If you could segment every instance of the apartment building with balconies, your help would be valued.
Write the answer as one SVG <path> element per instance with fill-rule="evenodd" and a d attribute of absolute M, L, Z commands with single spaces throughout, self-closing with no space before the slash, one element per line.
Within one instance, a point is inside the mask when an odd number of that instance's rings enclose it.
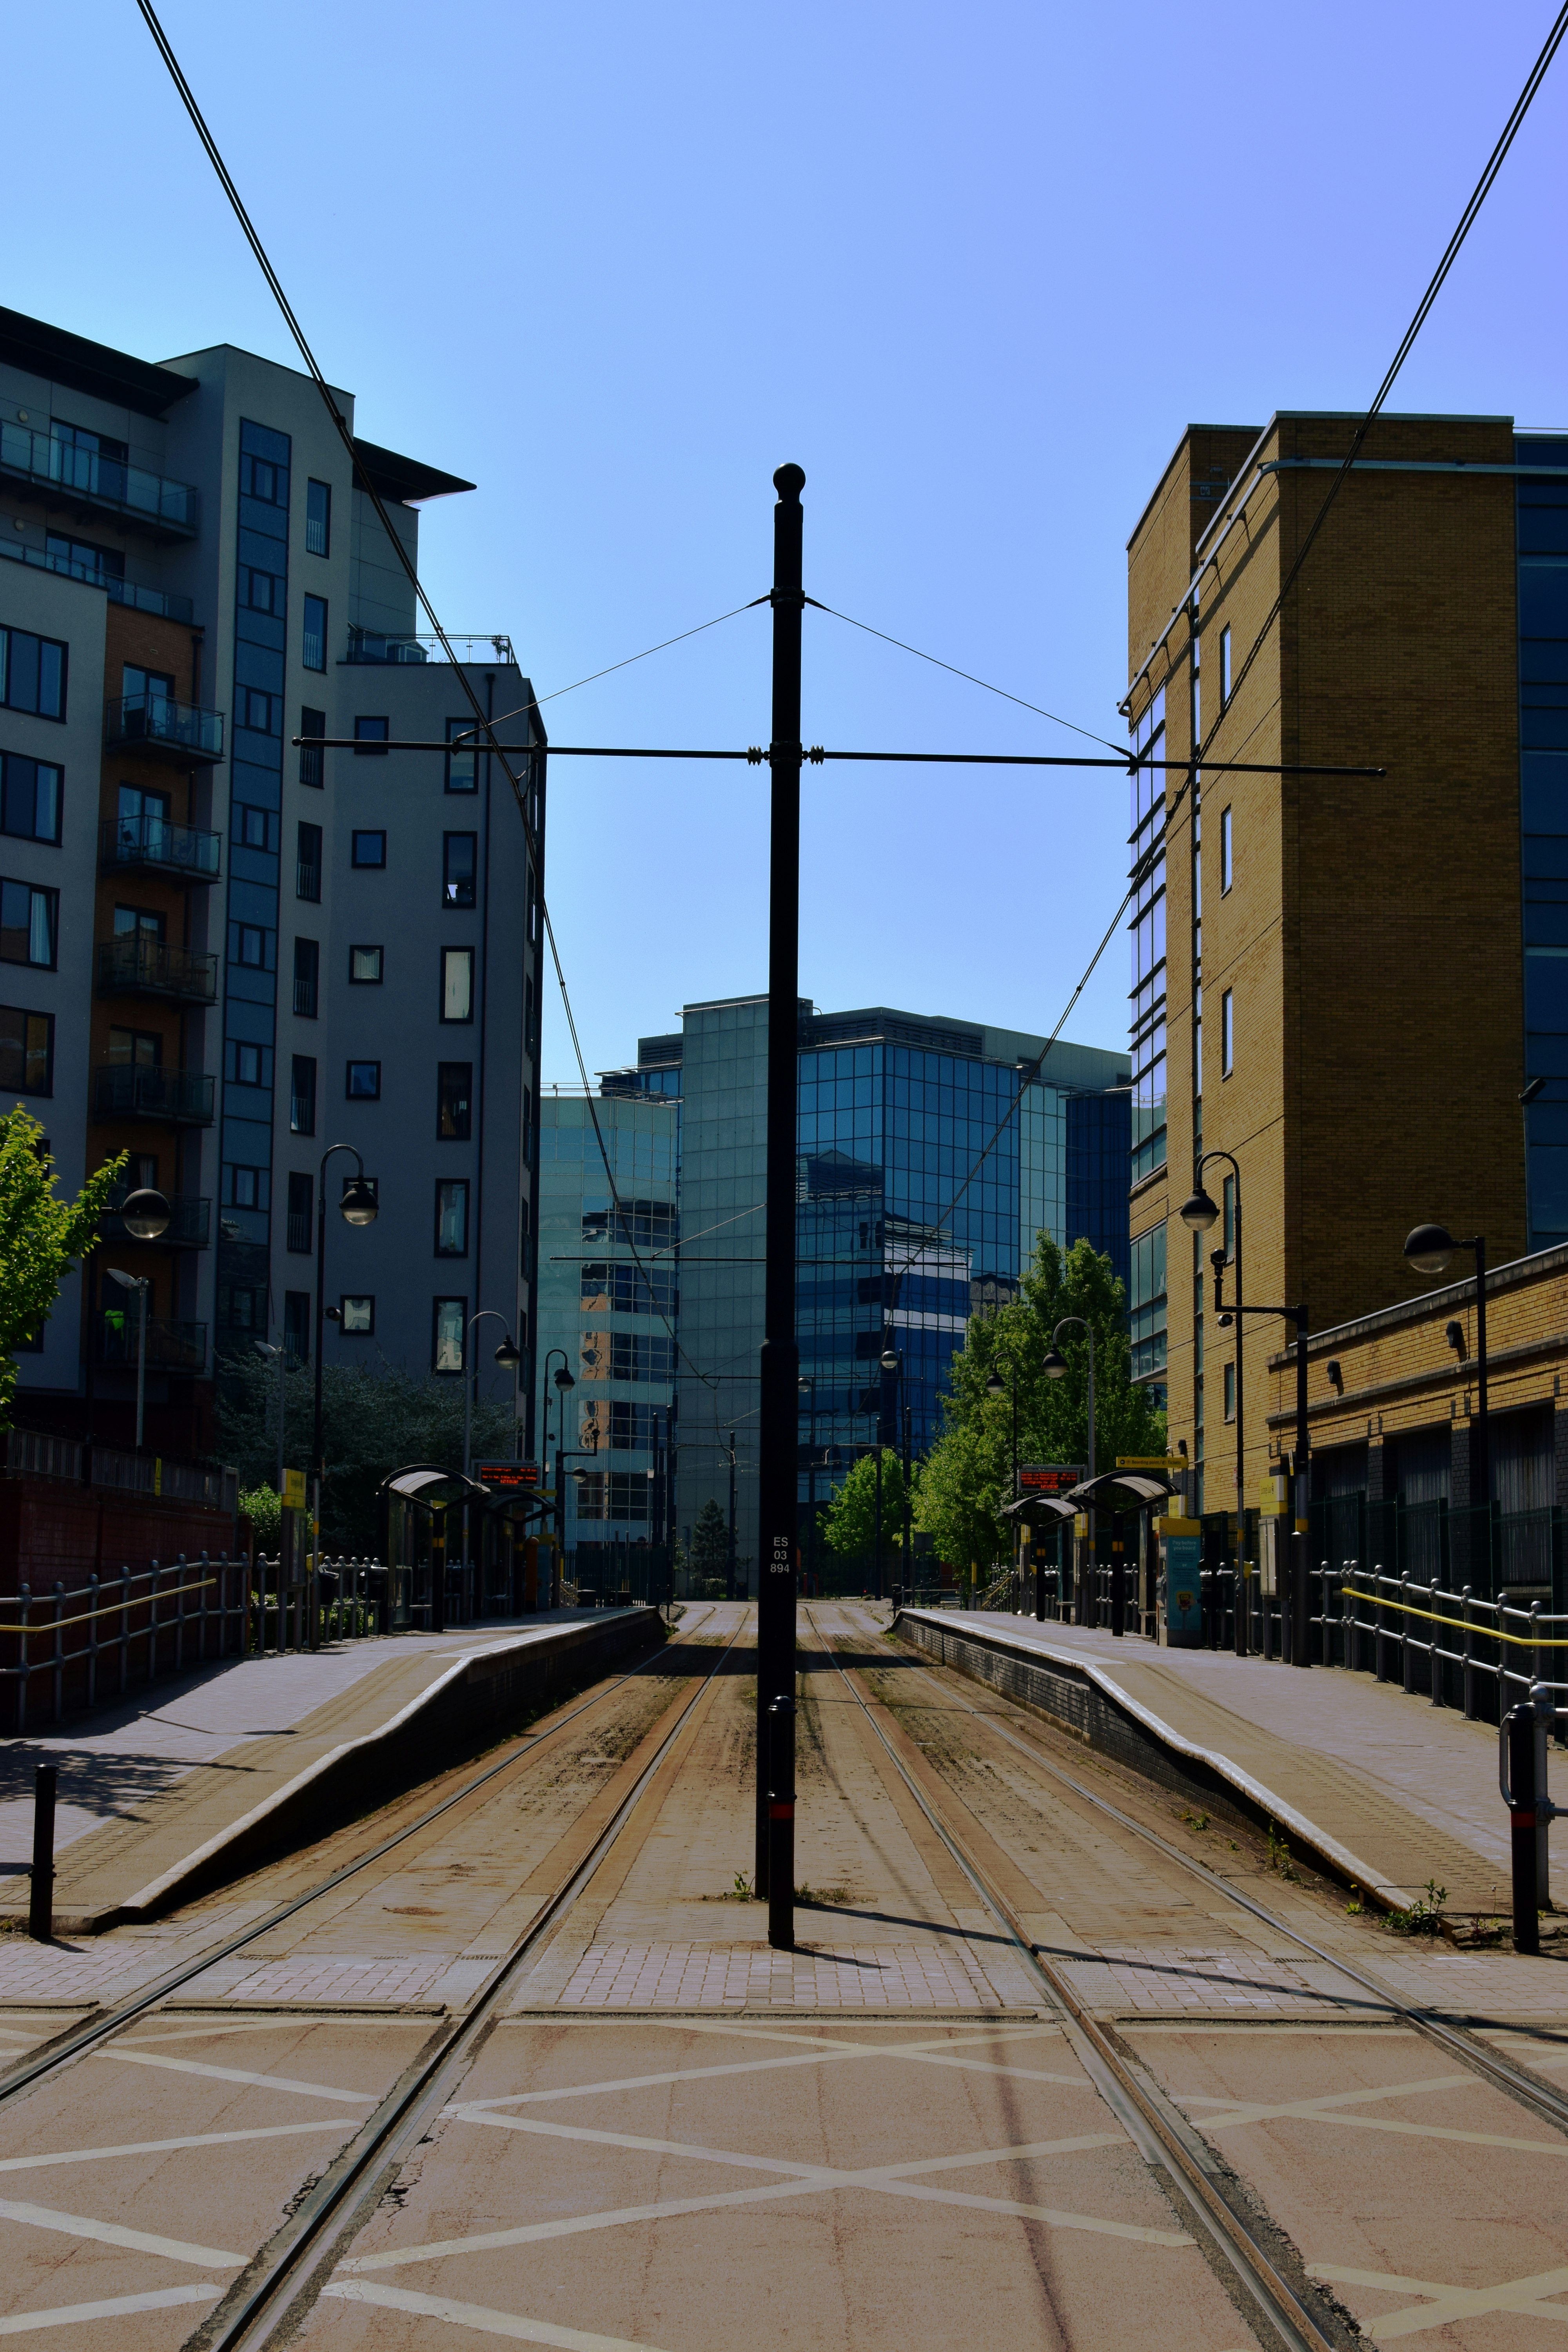
<path fill-rule="evenodd" d="M 66 1192 L 110 1156 L 127 1155 L 124 1186 L 156 1185 L 174 1212 L 158 1243 L 134 1242 L 116 1219 L 20 1364 L 19 1419 L 119 1435 L 132 1385 L 137 1325 L 111 1268 L 148 1278 L 149 1441 L 183 1454 L 210 1445 L 215 1367 L 260 1340 L 310 1356 L 321 1324 L 329 1360 L 461 1374 L 479 1308 L 530 1334 L 541 886 L 517 802 L 543 842 L 544 775 L 531 692 L 503 635 L 459 646 L 461 673 L 417 630 L 414 593 L 364 485 L 369 482 L 416 562 L 421 506 L 473 485 L 356 436 L 352 459 L 317 387 L 299 373 L 226 345 L 153 364 L 17 314 L 0 310 L 0 1101 L 22 1101 L 42 1122 Z M 322 1153 L 340 1141 L 356 1148 L 378 1189 L 379 1218 L 361 1230 L 329 1216 L 324 1299 L 316 1300 L 315 1206 Z M 418 754 L 384 748 L 397 739 L 442 743 L 472 719 L 475 698 L 516 755 L 505 762 L 463 747 Z M 345 1153 L 328 1163 L 332 1202 L 354 1163 Z M 353 434 L 353 396 L 332 394 Z M 309 739 L 361 738 L 344 752 Z"/>

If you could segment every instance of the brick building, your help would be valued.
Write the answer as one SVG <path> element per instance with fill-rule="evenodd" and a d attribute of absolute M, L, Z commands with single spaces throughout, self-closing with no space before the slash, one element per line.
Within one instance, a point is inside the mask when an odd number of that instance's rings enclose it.
<path fill-rule="evenodd" d="M 1519 434 L 1509 417 L 1381 418 L 1246 677 L 1242 667 L 1342 462 L 1355 419 L 1280 413 L 1266 426 L 1189 426 L 1130 540 L 1130 723 L 1136 746 L 1158 757 L 1382 766 L 1383 779 L 1144 770 L 1134 782 L 1133 856 L 1164 837 L 1134 908 L 1132 1248 L 1135 1368 L 1167 1391 L 1171 1431 L 1198 1467 L 1198 1508 L 1236 1507 L 1235 1412 L 1244 1413 L 1247 1505 L 1289 1440 L 1270 1362 L 1284 1328 L 1248 1318 L 1244 1388 L 1237 1396 L 1234 1330 L 1215 1328 L 1208 1256 L 1232 1223 L 1223 1160 L 1205 1171 L 1225 1224 L 1194 1236 L 1178 1218 L 1200 1153 L 1229 1151 L 1242 1171 L 1246 1295 L 1255 1301 L 1306 1301 L 1316 1330 L 1402 1315 L 1424 1284 L 1402 1257 L 1405 1234 L 1427 1218 L 1487 1237 L 1494 1265 L 1568 1239 L 1568 439 Z M 1519 1098 L 1530 1075 L 1546 1082 L 1527 1112 Z M 1429 1308 L 1416 1303 L 1409 1329 L 1426 1331 Z M 1463 1381 L 1451 1389 L 1457 1423 L 1466 1415 Z"/>

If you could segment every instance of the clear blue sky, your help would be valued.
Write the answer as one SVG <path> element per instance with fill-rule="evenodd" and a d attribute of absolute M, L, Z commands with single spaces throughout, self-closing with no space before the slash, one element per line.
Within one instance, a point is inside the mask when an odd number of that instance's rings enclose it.
<path fill-rule="evenodd" d="M 425 569 L 448 626 L 510 632 L 542 694 L 763 591 L 770 576 L 772 469 L 787 457 L 806 468 L 807 588 L 824 601 L 1106 733 L 1125 677 L 1124 539 L 1186 420 L 1262 422 L 1276 406 L 1352 408 L 1370 398 L 1551 21 L 1549 0 L 1271 8 L 970 0 L 966 6 L 802 0 L 786 11 L 711 5 L 417 7 L 280 0 L 242 9 L 167 0 L 163 18 L 330 377 L 356 392 L 363 433 L 476 479 L 480 492 L 426 510 Z M 1124 780 L 842 769 L 807 772 L 801 985 L 825 1005 L 885 1003 L 1048 1030 L 1121 894 Z M 130 0 L 75 0 L 8 25 L 6 301 L 150 358 L 226 340 L 288 361 L 285 334 Z M 620 1061 L 688 1001 L 765 984 L 763 772 L 559 762 L 553 771 L 549 890 L 590 1067 Z M 1563 270 L 1568 56 L 1557 64 L 1391 404 L 1568 426 Z M 805 733 L 837 746 L 1060 751 L 1070 736 L 817 614 L 807 614 Z M 561 740 L 743 744 L 767 733 L 767 616 L 755 613 L 547 709 Z M 1118 939 L 1068 1029 L 1084 1043 L 1123 1044 L 1127 953 Z M 574 1076 L 558 1007 L 546 1020 L 546 1077 Z"/>

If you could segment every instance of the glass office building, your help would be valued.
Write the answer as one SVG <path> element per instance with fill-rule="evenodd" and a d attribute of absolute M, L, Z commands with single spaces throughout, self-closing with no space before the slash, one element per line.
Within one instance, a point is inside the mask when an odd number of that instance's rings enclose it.
<path fill-rule="evenodd" d="M 940 1433 L 940 1399 L 972 1314 L 1015 1297 L 1041 1229 L 1066 1246 L 1081 1235 L 1109 1255 L 1124 1282 L 1130 1274 L 1126 1171 L 1131 1134 L 1127 1055 L 1058 1043 L 1019 1099 L 1019 1076 L 1045 1045 L 1037 1036 L 880 1008 L 826 1014 L 800 1007 L 797 1189 L 797 1336 L 801 1352 L 800 1503 L 822 1502 L 862 1451 L 900 1443 L 905 1412 L 916 1454 Z M 763 1334 L 767 1011 L 765 996 L 688 1005 L 681 1034 L 641 1041 L 638 1067 L 605 1076 L 607 1095 L 667 1096 L 679 1085 L 682 1109 L 679 1520 L 687 1528 L 710 1496 L 726 1508 L 734 1468 L 739 1560 L 755 1557 L 758 1353 Z M 890 1343 L 900 1370 L 884 1375 L 879 1360 Z"/>
<path fill-rule="evenodd" d="M 589 1102 L 581 1095 L 544 1095 L 540 1105 L 536 1356 L 542 1416 L 537 1426 L 552 1461 L 564 1423 L 569 1470 L 585 1474 L 567 1478 L 565 1546 L 578 1575 L 597 1588 L 597 1549 L 662 1540 L 660 1454 L 673 1412 L 680 1142 L 680 1102 L 651 1089 Z M 554 1378 L 563 1362 L 576 1385 L 563 1395 Z M 613 1171 L 617 1210 L 606 1177 L 600 1136 Z"/>

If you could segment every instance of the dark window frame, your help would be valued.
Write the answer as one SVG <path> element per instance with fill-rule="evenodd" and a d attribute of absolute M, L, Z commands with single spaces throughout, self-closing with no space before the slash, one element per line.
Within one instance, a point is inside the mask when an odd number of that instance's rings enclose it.
<path fill-rule="evenodd" d="M 479 863 L 479 835 L 477 831 L 456 830 L 443 832 L 442 906 L 453 910 L 472 910 L 478 903 Z M 459 877 L 455 884 L 452 867 L 452 845 L 464 842 L 470 846 L 470 862 L 467 880 L 468 897 L 458 896 L 453 893 L 463 887 L 463 877 Z"/>
<path fill-rule="evenodd" d="M 8 625 L 0 626 L 0 707 L 62 724 L 68 723 L 68 643 Z M 13 681 L 16 661 L 13 641 L 19 638 L 38 649 L 33 660 L 39 698 L 32 702 L 13 700 Z M 47 708 L 43 698 L 43 683 L 47 670 L 55 668 L 58 708 Z M 44 648 L 58 657 L 57 666 L 46 662 Z"/>
<path fill-rule="evenodd" d="M 351 943 L 349 949 L 348 983 L 352 985 L 383 985 L 384 977 L 384 949 L 381 943 Z M 374 975 L 358 972 L 354 968 L 354 958 L 361 955 L 373 955 L 378 960 Z"/>
<path fill-rule="evenodd" d="M 375 1294 L 339 1294 L 339 1328 L 341 1335 L 345 1338 L 366 1339 L 374 1338 L 375 1329 Z M 348 1311 L 351 1302 L 369 1307 L 367 1322 L 350 1327 Z"/>
<path fill-rule="evenodd" d="M 61 846 L 63 828 L 64 768 L 59 762 L 38 760 L 27 754 L 0 751 L 0 832 L 11 838 L 29 840 L 55 846 Z M 5 821 L 12 803 L 13 790 L 21 791 L 20 778 L 14 788 L 11 774 L 12 767 L 30 769 L 34 830 L 24 832 L 13 829 Z M 37 829 L 38 769 L 43 768 L 54 777 L 54 809 L 55 829 L 52 835 L 39 833 Z"/>
<path fill-rule="evenodd" d="M 433 1255 L 441 1260 L 458 1262 L 466 1260 L 469 1255 L 469 1232 L 471 1200 L 471 1187 L 469 1179 L 438 1179 L 436 1182 L 434 1198 L 435 1207 L 433 1243 Z M 452 1190 L 460 1191 L 462 1197 L 462 1246 L 457 1249 L 443 1246 L 441 1237 L 443 1219 L 442 1198 L 444 1192 Z"/>
<path fill-rule="evenodd" d="M 386 851 L 387 835 L 384 829 L 356 828 L 353 831 L 351 844 L 352 865 L 355 869 L 370 871 L 384 871 L 386 866 Z M 380 842 L 380 856 L 373 858 L 363 856 L 360 852 L 360 844 L 368 842 Z"/>
<path fill-rule="evenodd" d="M 349 1058 L 345 1063 L 345 1100 L 357 1102 L 378 1101 L 382 1098 L 382 1064 L 380 1060 Z M 354 1086 L 354 1072 L 374 1072 L 374 1087 L 369 1090 Z"/>
<path fill-rule="evenodd" d="M 390 730 L 388 717 L 380 715 L 357 715 L 353 719 L 354 756 L 387 756 L 386 742 Z"/>
<path fill-rule="evenodd" d="M 324 749 L 303 741 L 300 747 L 299 782 L 301 785 L 319 789 L 324 786 Z M 300 737 L 324 737 L 326 732 L 326 712 L 301 705 L 300 730 Z"/>
<path fill-rule="evenodd" d="M 295 1134 L 314 1136 L 317 1125 L 318 1060 L 315 1055 L 293 1055 L 291 1058 L 290 1079 L 289 1131 Z M 301 1072 L 308 1072 L 308 1091 L 301 1091 Z M 298 1115 L 302 1107 L 308 1113 L 308 1123 L 302 1123 Z"/>
<path fill-rule="evenodd" d="M 326 557 L 331 551 L 331 484 L 308 477 L 304 541 L 306 551 Z M 319 514 L 311 510 L 319 506 L 323 510 Z M 315 493 L 321 493 L 319 501 Z"/>
<path fill-rule="evenodd" d="M 467 1357 L 468 1303 L 468 1295 L 446 1294 L 433 1297 L 430 1351 L 430 1367 L 432 1375 L 446 1378 L 462 1378 L 468 1370 Z M 459 1361 L 457 1366 L 443 1366 L 438 1362 L 440 1322 L 440 1309 L 454 1306 L 460 1309 Z"/>
<path fill-rule="evenodd" d="M 22 1025 L 16 1040 L 0 1033 L 0 1052 L 14 1050 L 19 1054 L 21 1076 L 14 1081 L 0 1081 L 0 1096 L 14 1095 L 45 1099 L 53 1097 L 55 1035 L 55 1015 L 30 1008 L 0 1004 L 0 1031 L 13 1020 Z M 29 1083 L 36 1055 L 43 1056 L 43 1083 Z M 41 1026 L 41 1043 L 36 1037 L 35 1031 Z"/>
<path fill-rule="evenodd" d="M 474 1066 L 472 1062 L 441 1061 L 437 1066 L 437 1139 L 442 1141 L 471 1141 L 473 1130 L 473 1078 Z M 462 1099 L 461 1125 L 454 1124 L 449 1131 L 445 1126 L 449 1098 L 454 1101 L 459 1093 Z"/>
<path fill-rule="evenodd" d="M 59 890 L 9 876 L 0 877 L 0 962 L 9 963 L 20 968 L 52 971 L 58 969 Z M 4 945 L 5 928 L 3 919 L 3 893 L 7 889 L 26 891 L 28 895 L 28 908 L 26 931 L 30 950 L 33 922 L 33 900 L 43 898 L 47 905 L 50 951 L 47 960 L 35 958 L 30 952 L 21 956 L 6 955 Z"/>
<path fill-rule="evenodd" d="M 441 1025 L 472 1025 L 475 1019 L 475 973 L 476 951 L 471 943 L 442 946 L 439 952 L 438 982 L 438 1020 Z M 454 957 L 467 959 L 468 977 L 467 1013 L 450 1015 L 446 1009 L 447 991 L 447 961 Z"/>

